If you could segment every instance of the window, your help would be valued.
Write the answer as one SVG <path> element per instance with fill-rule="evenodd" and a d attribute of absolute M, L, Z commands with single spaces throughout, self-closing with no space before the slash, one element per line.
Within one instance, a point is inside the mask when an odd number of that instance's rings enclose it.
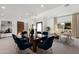
<path fill-rule="evenodd" d="M 36 25 L 37 32 L 42 32 L 43 28 L 43 23 L 41 22 L 37 22 Z"/>
<path fill-rule="evenodd" d="M 43 27 L 43 23 L 42 22 L 38 22 L 37 21 L 36 26 L 37 37 L 41 37 L 42 36 L 41 32 L 42 34 Z"/>

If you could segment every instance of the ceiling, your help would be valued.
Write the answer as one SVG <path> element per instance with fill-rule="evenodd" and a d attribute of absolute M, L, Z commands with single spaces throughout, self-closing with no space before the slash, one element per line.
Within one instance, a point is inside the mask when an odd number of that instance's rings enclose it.
<path fill-rule="evenodd" d="M 23 17 L 27 18 L 33 16 L 35 16 L 41 13 L 49 10 L 55 8 L 59 6 L 61 6 L 61 4 L 45 4 L 44 7 L 41 7 L 41 4 L 0 4 L 0 17 L 9 18 L 11 18 L 16 17 L 14 18 L 19 17 Z M 2 9 L 1 6 L 5 7 L 5 9 Z"/>

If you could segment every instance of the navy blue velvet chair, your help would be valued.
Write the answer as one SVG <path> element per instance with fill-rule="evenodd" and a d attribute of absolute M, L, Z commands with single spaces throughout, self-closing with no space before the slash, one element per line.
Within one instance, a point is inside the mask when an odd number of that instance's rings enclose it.
<path fill-rule="evenodd" d="M 17 36 L 13 34 L 12 35 L 14 40 L 20 50 L 24 50 L 31 47 L 32 46 L 28 43 L 24 43 L 21 39 L 23 38 L 17 38 Z"/>
<path fill-rule="evenodd" d="M 48 37 L 48 32 L 43 32 L 42 34 Z"/>
<path fill-rule="evenodd" d="M 47 37 L 43 38 L 45 40 L 43 42 L 38 44 L 38 48 L 40 48 L 46 50 L 47 50 L 52 47 L 53 42 L 54 38 L 52 35 L 52 37 L 46 38 Z"/>
<path fill-rule="evenodd" d="M 47 41 L 47 38 L 49 37 L 45 36 L 41 38 L 40 37 L 39 43 L 43 43 L 46 39 Z"/>

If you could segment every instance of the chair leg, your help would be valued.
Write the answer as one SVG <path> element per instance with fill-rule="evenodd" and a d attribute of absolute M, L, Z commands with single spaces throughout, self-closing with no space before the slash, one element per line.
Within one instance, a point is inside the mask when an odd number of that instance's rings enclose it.
<path fill-rule="evenodd" d="M 18 47 L 16 47 L 16 53 L 21 53 Z"/>
<path fill-rule="evenodd" d="M 51 54 L 53 54 L 53 50 L 51 46 L 50 50 Z"/>
<path fill-rule="evenodd" d="M 19 54 L 23 54 L 24 52 L 24 50 L 19 50 L 18 52 Z"/>
<path fill-rule="evenodd" d="M 18 45 L 15 45 L 16 53 L 22 53 L 20 49 L 16 46 Z"/>

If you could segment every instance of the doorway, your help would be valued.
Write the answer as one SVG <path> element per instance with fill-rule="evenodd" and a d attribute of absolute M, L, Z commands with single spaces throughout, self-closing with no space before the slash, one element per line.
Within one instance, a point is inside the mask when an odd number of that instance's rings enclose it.
<path fill-rule="evenodd" d="M 24 22 L 22 22 L 18 21 L 17 24 L 17 34 L 21 33 L 20 32 L 24 31 Z"/>

